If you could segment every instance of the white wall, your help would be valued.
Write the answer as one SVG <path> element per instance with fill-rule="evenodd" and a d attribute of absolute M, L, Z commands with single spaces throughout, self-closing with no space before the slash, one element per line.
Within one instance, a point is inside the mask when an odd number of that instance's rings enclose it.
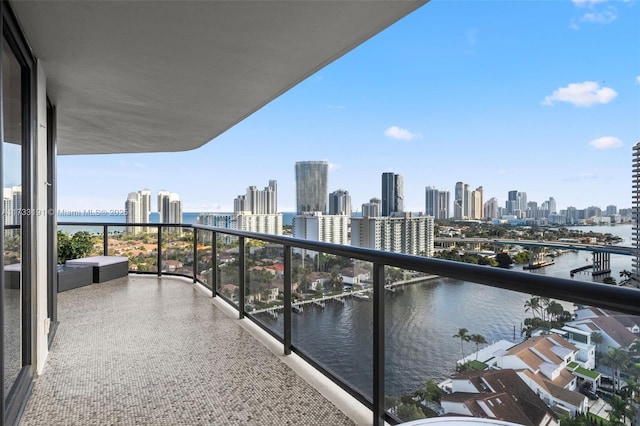
<path fill-rule="evenodd" d="M 47 214 L 56 212 L 49 212 L 47 202 L 47 117 L 46 94 L 46 76 L 39 60 L 36 67 L 37 83 L 36 96 L 37 94 L 36 141 L 34 175 L 35 216 L 33 234 L 34 251 L 33 255 L 34 273 L 32 277 L 32 287 L 34 291 L 35 306 L 34 311 L 35 315 L 34 350 L 34 364 L 37 374 L 42 374 L 48 354 L 48 335 L 50 324 L 47 309 Z"/>

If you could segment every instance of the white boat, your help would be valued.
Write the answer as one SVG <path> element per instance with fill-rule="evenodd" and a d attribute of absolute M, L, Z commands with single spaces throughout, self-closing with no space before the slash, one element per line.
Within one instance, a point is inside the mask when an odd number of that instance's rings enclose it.
<path fill-rule="evenodd" d="M 369 300 L 370 298 L 367 294 L 361 293 L 355 293 L 354 292 L 353 297 L 360 300 Z"/>

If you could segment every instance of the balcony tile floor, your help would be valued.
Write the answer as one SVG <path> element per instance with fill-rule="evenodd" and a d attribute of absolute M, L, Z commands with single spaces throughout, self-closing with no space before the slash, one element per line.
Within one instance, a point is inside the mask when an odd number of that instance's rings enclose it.
<path fill-rule="evenodd" d="M 58 318 L 60 323 L 44 373 L 37 379 L 21 420 L 21 425 L 107 425 L 111 424 L 164 425 L 345 425 L 354 423 L 238 324 L 238 320 L 231 318 L 212 303 L 211 299 L 182 278 L 131 276 L 58 294 Z"/>

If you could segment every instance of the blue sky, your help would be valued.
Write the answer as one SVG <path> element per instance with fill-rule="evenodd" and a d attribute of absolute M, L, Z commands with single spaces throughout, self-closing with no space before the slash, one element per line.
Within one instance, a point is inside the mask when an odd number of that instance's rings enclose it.
<path fill-rule="evenodd" d="M 637 0 L 623 1 L 591 0 L 479 1 L 434 0 L 314 75 L 202 148 L 182 153 L 58 157 L 58 208 L 63 209 L 122 209 L 128 192 L 150 188 L 154 207 L 156 191 L 163 189 L 180 194 L 184 211 L 233 211 L 233 199 L 253 184 L 263 189 L 271 178 L 278 181 L 279 211 L 295 211 L 294 163 L 300 160 L 329 160 L 329 192 L 342 188 L 350 192 L 354 211 L 371 198 L 381 196 L 381 173 L 391 171 L 404 175 L 405 210 L 424 211 L 426 185 L 453 192 L 456 181 L 484 187 L 485 201 L 494 196 L 502 207 L 510 189 L 527 192 L 529 201 L 542 202 L 554 196 L 559 208 L 617 205 L 620 209 L 631 207 L 631 147 L 640 140 L 640 6 Z"/>

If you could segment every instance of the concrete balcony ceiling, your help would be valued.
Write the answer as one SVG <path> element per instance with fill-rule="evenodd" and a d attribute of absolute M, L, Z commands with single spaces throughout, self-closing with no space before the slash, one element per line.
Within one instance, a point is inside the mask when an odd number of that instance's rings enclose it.
<path fill-rule="evenodd" d="M 298 83 L 427 2 L 429 0 L 345 1 L 289 1 L 15 1 L 11 2 L 35 55 L 41 62 L 47 77 L 47 92 L 58 113 L 58 153 L 63 154 L 90 154 L 180 151 L 194 149 L 210 141 Z"/>

